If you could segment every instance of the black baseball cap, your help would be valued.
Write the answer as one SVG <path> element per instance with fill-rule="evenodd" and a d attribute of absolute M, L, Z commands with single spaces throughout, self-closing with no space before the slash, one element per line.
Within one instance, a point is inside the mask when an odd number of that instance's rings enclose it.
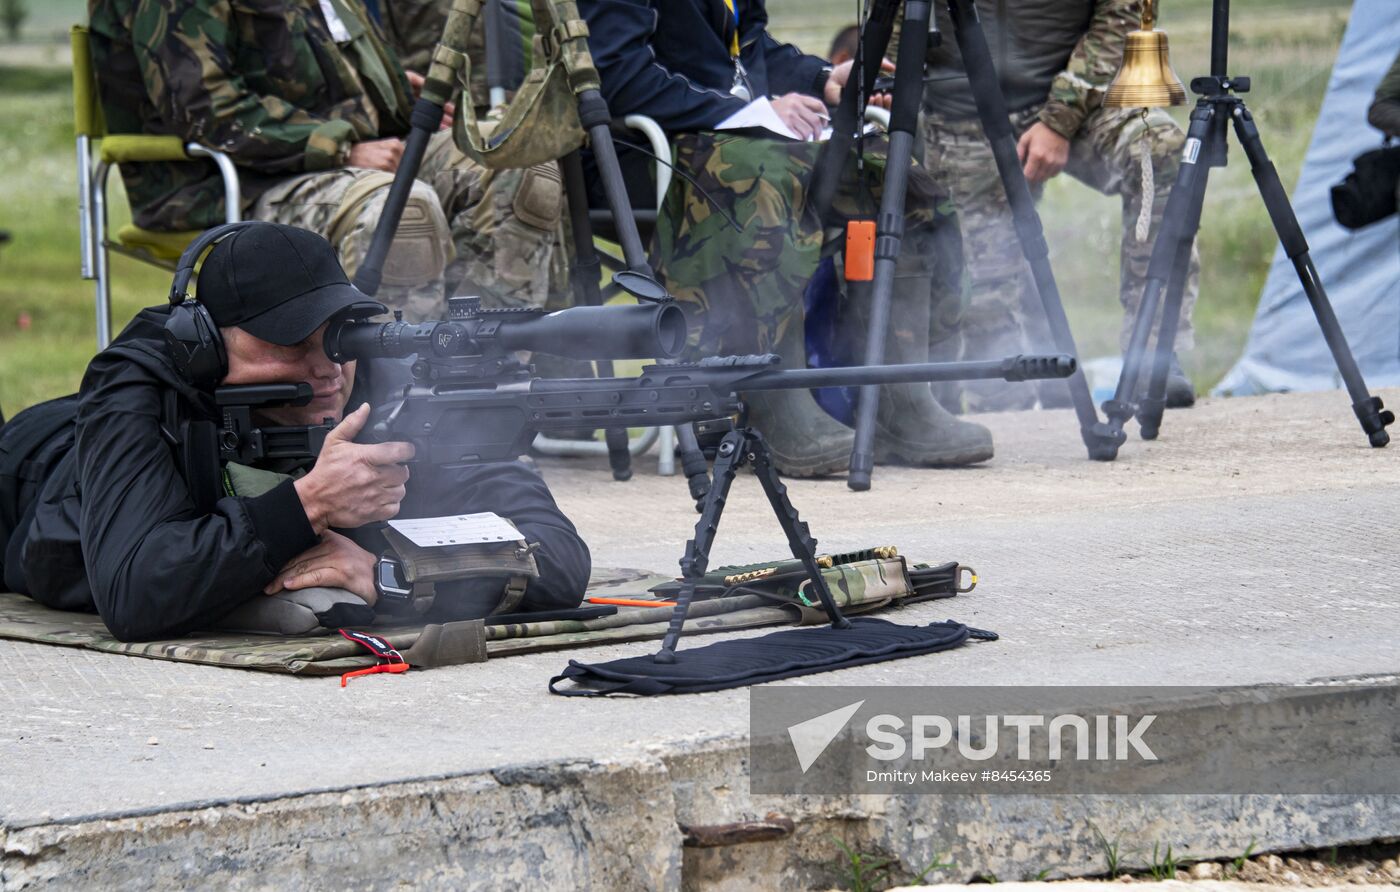
<path fill-rule="evenodd" d="M 285 224 L 260 223 L 235 232 L 218 241 L 206 257 L 198 273 L 196 297 L 219 327 L 239 327 L 260 339 L 284 346 L 299 344 L 333 316 L 353 307 L 362 317 L 387 312 L 386 308 L 354 287 L 347 278 L 330 243 L 319 234 Z"/>

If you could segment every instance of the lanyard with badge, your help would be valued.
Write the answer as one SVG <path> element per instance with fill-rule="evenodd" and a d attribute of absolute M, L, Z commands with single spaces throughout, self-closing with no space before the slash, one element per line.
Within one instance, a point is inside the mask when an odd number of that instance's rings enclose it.
<path fill-rule="evenodd" d="M 724 0 L 725 6 L 730 15 L 732 30 L 729 41 L 731 57 L 734 67 L 734 75 L 730 93 L 746 102 L 753 102 L 753 94 L 746 71 L 740 59 L 739 26 L 740 19 L 737 7 L 739 0 Z"/>

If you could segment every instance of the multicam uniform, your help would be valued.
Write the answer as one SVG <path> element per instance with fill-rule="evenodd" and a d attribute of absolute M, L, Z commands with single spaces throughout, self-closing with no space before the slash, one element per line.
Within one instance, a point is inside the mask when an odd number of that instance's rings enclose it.
<path fill-rule="evenodd" d="M 1144 289 L 1147 265 L 1178 165 L 1184 133 L 1164 111 L 1103 108 L 1103 93 L 1119 66 L 1127 33 L 1139 25 L 1141 0 L 976 0 L 1018 138 L 1038 121 L 1072 142 L 1066 172 L 1104 194 L 1122 196 L 1123 235 L 1120 256 L 1120 300 L 1125 310 L 1120 339 L 1125 347 Z M 987 358 L 1048 346 L 1039 299 L 1017 244 L 1011 214 L 962 66 L 945 4 L 936 4 L 943 45 L 931 50 L 922 124 L 928 169 L 955 199 L 962 220 L 964 248 L 973 291 L 962 329 L 965 358 Z M 969 382 L 963 386 L 967 408 L 975 411 L 1027 407 L 1036 395 L 1030 389 L 1003 386 L 998 382 Z M 1198 259 L 1194 250 L 1176 345 L 1187 350 L 1192 344 L 1191 312 L 1198 289 Z M 1139 240 L 1136 233 L 1143 203 L 1142 153 L 1149 153 L 1153 188 L 1147 238 Z"/>
<path fill-rule="evenodd" d="M 351 274 L 366 252 L 385 199 L 391 174 L 344 166 L 354 142 L 406 135 L 413 97 L 403 70 L 359 0 L 307 0 L 234 6 L 214 0 L 142 2 L 138 0 L 90 0 L 92 44 L 108 128 L 113 133 L 173 134 L 227 152 L 239 167 L 245 216 L 307 227 L 330 237 Z M 558 235 L 561 199 L 557 178 L 533 190 L 519 178 L 499 179 L 460 153 L 444 132 L 434 135 L 385 268 L 379 298 L 415 319 L 442 314 L 445 292 L 477 293 L 500 305 L 542 305 L 552 290 L 561 290 L 563 253 Z M 124 164 L 122 172 L 138 226 L 173 231 L 204 229 L 223 221 L 221 181 L 212 162 Z"/>

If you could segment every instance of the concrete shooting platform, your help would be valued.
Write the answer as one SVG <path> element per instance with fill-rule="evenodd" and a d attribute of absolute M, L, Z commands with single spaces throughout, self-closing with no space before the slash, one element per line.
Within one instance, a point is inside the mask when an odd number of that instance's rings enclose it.
<path fill-rule="evenodd" d="M 856 850 L 895 856 L 916 869 L 939 855 L 958 864 L 939 879 L 1087 875 L 1105 869 L 1092 827 L 1121 840 L 1125 861 L 1141 863 L 1159 840 L 1185 860 L 1294 848 L 1400 836 L 1400 796 L 753 796 L 747 783 L 748 690 L 652 699 L 578 700 L 551 696 L 544 685 L 570 658 L 593 661 L 653 651 L 655 642 L 504 658 L 489 663 L 356 680 L 296 678 L 0 641 L 0 884 L 5 890 L 81 884 L 143 889 L 213 883 L 232 888 L 422 885 L 591 889 L 825 887 L 837 882 L 837 837 Z M 872 492 L 850 493 L 841 479 L 789 482 L 792 499 L 826 552 L 894 543 L 912 559 L 971 563 L 983 578 L 975 593 L 885 614 L 905 624 L 949 617 L 1002 633 L 1000 641 L 786 682 L 809 685 L 1278 685 L 1348 677 L 1400 688 L 1400 581 L 1397 577 L 1400 446 L 1369 449 L 1342 392 L 1209 401 L 1168 415 L 1159 442 L 1131 438 L 1113 464 L 1087 461 L 1069 411 L 990 415 L 998 456 L 982 468 L 951 470 L 878 469 Z M 673 571 L 696 519 L 682 479 L 656 477 L 654 456 L 641 457 L 631 482 L 613 483 L 602 459 L 542 461 L 559 501 L 592 546 L 596 564 Z M 737 479 L 711 565 L 781 557 L 786 544 L 751 476 Z M 686 844 L 680 827 L 752 821 L 779 813 L 771 839 L 706 849 Z"/>

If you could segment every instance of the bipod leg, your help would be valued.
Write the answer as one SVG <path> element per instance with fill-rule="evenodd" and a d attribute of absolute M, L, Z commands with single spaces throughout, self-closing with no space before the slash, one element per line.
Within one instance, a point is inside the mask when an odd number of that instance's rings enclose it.
<path fill-rule="evenodd" d="M 1143 297 L 1140 303 L 1114 396 L 1102 405 L 1110 426 L 1121 434 L 1124 426 L 1136 411 L 1137 389 L 1141 379 L 1149 341 L 1163 295 L 1174 275 L 1179 256 L 1187 258 L 1199 224 L 1200 206 L 1197 201 L 1203 202 L 1207 169 L 1205 147 L 1211 139 L 1217 112 L 1213 104 L 1203 98 L 1192 112 L 1179 170 L 1168 200 L 1149 262 Z M 1178 293 L 1178 307 L 1170 340 L 1174 340 L 1180 297 Z M 1159 331 L 1158 344 L 1167 339 L 1165 331 Z M 1179 281 L 1184 291 L 1185 270 L 1182 270 Z M 1194 205 L 1196 225 L 1189 226 Z"/>
<path fill-rule="evenodd" d="M 583 306 L 601 306 L 603 302 L 601 294 L 601 265 L 594 247 L 592 227 L 588 215 L 588 202 L 580 149 L 566 154 L 561 162 L 574 249 L 570 280 L 577 304 Z M 612 474 L 615 480 L 626 481 L 632 476 L 630 453 L 628 447 L 628 435 L 625 428 L 606 428 L 605 437 Z M 611 360 L 597 360 L 595 364 L 597 375 L 603 378 L 614 377 L 614 368 Z"/>
<path fill-rule="evenodd" d="M 773 466 L 766 442 L 760 432 L 751 429 L 747 434 L 748 459 L 751 463 L 778 520 L 787 537 L 792 554 L 801 561 L 818 593 L 820 601 L 835 629 L 850 628 L 850 621 L 839 611 L 816 559 L 816 543 L 806 523 L 800 520 L 797 510 L 788 497 L 786 488 Z"/>
<path fill-rule="evenodd" d="M 682 573 L 682 585 L 661 648 L 653 657 L 655 662 L 668 664 L 676 661 L 675 651 L 698 582 L 707 571 L 709 556 L 731 485 L 739 468 L 746 461 L 750 450 L 747 443 L 748 433 L 740 428 L 726 435 L 720 444 L 714 468 L 714 480 L 704 500 L 701 516 L 696 523 L 694 537 L 687 542 L 685 553 L 680 562 Z"/>
<path fill-rule="evenodd" d="M 931 6 L 928 0 L 907 0 L 904 5 L 903 31 L 896 68 L 888 136 L 889 144 L 877 224 L 874 271 L 864 364 L 870 367 L 883 364 L 895 270 L 903 235 L 906 191 L 922 92 L 922 73 L 928 37 L 928 25 Z M 874 464 L 874 442 L 880 387 L 871 385 L 860 387 L 857 406 L 854 442 L 850 458 L 847 485 L 851 490 L 864 491 L 870 488 Z"/>
<path fill-rule="evenodd" d="M 986 38 L 973 0 L 948 0 L 948 6 L 983 130 L 990 144 L 999 175 L 1011 209 L 1017 238 L 1032 275 L 1056 351 L 1077 357 L 1077 350 L 1050 262 L 1042 224 L 1018 157 L 1010 120 Z M 1100 422 L 1083 371 L 1077 369 L 1067 382 L 1084 443 L 1091 459 L 1111 462 L 1126 438 L 1121 429 Z"/>
<path fill-rule="evenodd" d="M 700 447 L 694 425 L 690 423 L 683 423 L 676 426 L 677 440 L 677 448 L 680 455 L 683 473 L 686 478 L 691 498 L 695 500 L 697 513 L 703 511 L 705 500 L 711 487 L 707 463 Z"/>
<path fill-rule="evenodd" d="M 1394 421 L 1394 413 L 1384 409 L 1381 399 L 1370 394 L 1312 260 L 1307 242 L 1276 170 L 1265 150 L 1259 132 L 1248 109 L 1241 102 L 1232 110 L 1235 131 L 1250 162 L 1254 178 L 1282 246 L 1292 262 L 1352 401 L 1352 408 L 1373 447 L 1384 447 L 1390 440 L 1385 427 Z"/>

